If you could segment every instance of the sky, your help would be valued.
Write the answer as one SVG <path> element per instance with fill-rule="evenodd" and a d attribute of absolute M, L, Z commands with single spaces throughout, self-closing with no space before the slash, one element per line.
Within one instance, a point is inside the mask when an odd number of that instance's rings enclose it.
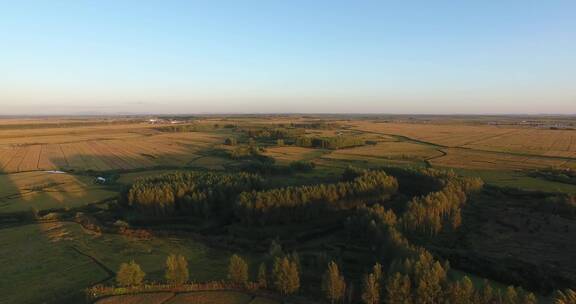
<path fill-rule="evenodd" d="M 154 113 L 366 113 L 423 114 L 576 114 L 576 1 L 572 0 L 396 1 L 280 0 L 194 1 L 99 0 L 87 1 L 8 1 L 0 0 L 0 115 Z"/>

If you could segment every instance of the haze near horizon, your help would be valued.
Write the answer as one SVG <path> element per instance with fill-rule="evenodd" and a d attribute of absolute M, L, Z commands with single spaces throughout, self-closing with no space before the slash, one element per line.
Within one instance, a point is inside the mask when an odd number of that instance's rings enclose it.
<path fill-rule="evenodd" d="M 576 92 L 574 88 L 576 62 L 576 1 L 485 1 L 476 3 L 456 1 L 419 1 L 396 3 L 381 1 L 296 1 L 282 2 L 260 1 L 96 1 L 61 1 L 57 2 L 25 1 L 5 3 L 0 13 L 0 103 L 2 115 L 39 114 L 192 113 L 352 113 L 475 114 L 576 114 Z"/>

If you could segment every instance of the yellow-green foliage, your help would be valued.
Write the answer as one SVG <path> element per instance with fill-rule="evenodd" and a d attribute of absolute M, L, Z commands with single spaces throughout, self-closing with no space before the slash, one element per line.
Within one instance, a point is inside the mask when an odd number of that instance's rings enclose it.
<path fill-rule="evenodd" d="M 243 285 L 248 282 L 248 265 L 245 260 L 238 255 L 234 254 L 230 259 L 228 270 L 228 279 L 234 283 Z"/>
<path fill-rule="evenodd" d="M 365 304 L 378 304 L 380 300 L 380 285 L 377 280 L 375 275 L 372 273 L 365 276 L 363 282 L 363 287 L 361 296 L 362 300 Z"/>
<path fill-rule="evenodd" d="M 176 284 L 182 284 L 188 281 L 189 276 L 188 263 L 185 257 L 180 255 L 175 255 L 171 254 L 173 255 L 168 256 L 166 262 L 166 271 L 165 275 L 166 279 L 169 283 Z"/>
<path fill-rule="evenodd" d="M 137 286 L 141 284 L 145 276 L 144 272 L 136 262 L 132 260 L 130 263 L 122 263 L 119 270 L 116 275 L 116 279 L 117 283 L 121 286 Z"/>
<path fill-rule="evenodd" d="M 365 171 L 351 181 L 332 184 L 323 184 L 307 186 L 290 187 L 261 191 L 244 192 L 240 194 L 236 208 L 236 216 L 246 224 L 272 224 L 301 221 L 315 217 L 324 213 L 332 208 L 337 208 L 338 203 L 347 199 L 372 198 L 378 198 L 383 199 L 388 198 L 396 193 L 398 189 L 398 183 L 396 179 L 382 171 Z"/>
<path fill-rule="evenodd" d="M 570 289 L 568 289 L 564 291 L 557 291 L 554 298 L 554 304 L 576 304 L 576 292 Z"/>
<path fill-rule="evenodd" d="M 409 304 L 413 303 L 411 293 L 411 284 L 410 280 L 408 276 L 397 272 L 388 278 L 386 285 L 386 303 L 395 304 Z"/>
<path fill-rule="evenodd" d="M 443 185 L 439 191 L 429 193 L 425 196 L 413 198 L 408 204 L 408 209 L 403 216 L 402 221 L 405 228 L 410 231 L 417 231 L 433 235 L 435 235 L 448 225 L 454 228 L 458 228 L 461 223 L 461 206 L 464 205 L 467 199 L 467 194 L 479 190 L 483 185 L 483 181 L 477 178 L 459 177 L 451 171 L 444 171 L 429 169 L 419 171 L 423 174 L 438 179 Z"/>
<path fill-rule="evenodd" d="M 328 264 L 328 268 L 323 277 L 322 286 L 323 291 L 326 298 L 332 303 L 337 302 L 342 300 L 344 296 L 346 288 L 346 284 L 344 278 L 340 273 L 338 265 L 333 261 Z"/>
<path fill-rule="evenodd" d="M 300 287 L 300 277 L 297 263 L 288 257 L 284 257 L 280 258 L 275 258 L 273 270 L 274 284 L 276 288 L 281 294 L 288 295 L 296 293 Z"/>

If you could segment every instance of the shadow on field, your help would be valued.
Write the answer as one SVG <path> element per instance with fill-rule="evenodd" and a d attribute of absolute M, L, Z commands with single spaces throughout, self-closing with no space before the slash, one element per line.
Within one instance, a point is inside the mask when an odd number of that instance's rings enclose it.
<path fill-rule="evenodd" d="M 77 174 L 94 176 L 109 175 L 144 171 L 151 170 L 174 169 L 189 168 L 222 170 L 230 160 L 221 156 L 216 153 L 213 147 L 195 150 L 188 154 L 178 153 L 165 153 L 153 154 L 142 153 L 138 156 L 122 155 L 121 157 L 117 155 L 105 155 L 91 156 L 76 154 L 62 158 L 54 158 L 50 160 L 53 164 L 68 164 L 67 166 L 59 167 L 54 169 Z"/>
<path fill-rule="evenodd" d="M 576 262 L 573 258 L 576 254 L 576 247 L 572 243 L 576 235 L 576 223 L 573 215 L 555 209 L 549 198 L 553 194 L 549 193 L 517 190 L 505 190 L 494 188 L 489 188 L 480 194 L 471 197 L 463 210 L 463 225 L 453 237 L 444 239 L 434 247 L 434 251 L 450 260 L 451 264 L 457 268 L 484 277 L 488 277 L 507 284 L 517 284 L 540 293 L 547 294 L 558 288 L 571 288 L 576 282 Z"/>

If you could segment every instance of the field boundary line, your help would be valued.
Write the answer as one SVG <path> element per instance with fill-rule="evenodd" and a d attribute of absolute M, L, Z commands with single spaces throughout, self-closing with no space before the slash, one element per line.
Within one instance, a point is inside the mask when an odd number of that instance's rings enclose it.
<path fill-rule="evenodd" d="M 411 138 L 411 137 L 389 133 L 384 133 L 373 131 L 365 131 L 366 133 L 370 133 L 384 135 L 392 136 L 405 139 L 405 140 L 426 145 L 428 145 L 440 148 L 455 149 L 459 149 L 467 151 L 471 151 L 504 155 L 520 156 L 544 159 L 555 160 L 561 160 L 576 161 L 576 158 L 572 157 L 543 155 L 526 153 L 497 151 L 465 147 L 457 146 L 453 147 L 432 143 Z"/>
<path fill-rule="evenodd" d="M 99 260 L 95 257 L 86 253 L 85 253 L 80 250 L 75 246 L 72 245 L 68 247 L 70 248 L 79 254 L 88 258 L 94 262 L 96 264 L 103 270 L 108 274 L 108 277 L 96 283 L 97 284 L 104 282 L 112 278 L 117 274 L 109 268 Z"/>

